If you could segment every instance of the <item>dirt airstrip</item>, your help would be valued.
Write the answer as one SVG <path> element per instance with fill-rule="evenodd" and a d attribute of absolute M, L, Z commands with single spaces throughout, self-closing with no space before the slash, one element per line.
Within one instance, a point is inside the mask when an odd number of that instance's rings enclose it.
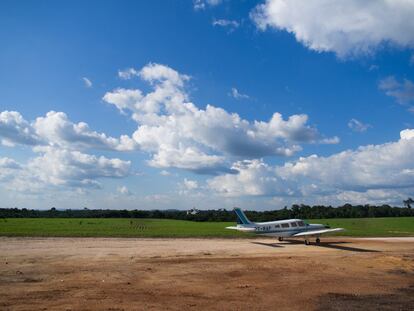
<path fill-rule="evenodd" d="M 325 238 L 320 246 L 308 246 L 292 241 L 277 242 L 273 239 L 129 239 L 105 238 L 6 238 L 0 239 L 0 310 L 215 310 L 414 310 L 414 238 L 355 239 L 347 238 Z"/>

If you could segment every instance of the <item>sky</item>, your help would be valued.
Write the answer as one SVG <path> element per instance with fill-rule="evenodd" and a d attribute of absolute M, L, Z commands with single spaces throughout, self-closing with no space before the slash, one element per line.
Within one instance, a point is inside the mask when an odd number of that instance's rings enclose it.
<path fill-rule="evenodd" d="M 402 205 L 402 200 L 414 194 L 414 1 L 408 0 L 314 0 L 310 1 L 290 0 L 198 0 L 154 1 L 0 1 L 0 207 L 13 207 L 43 209 L 57 208 L 166 209 L 210 209 L 239 207 L 256 210 L 278 209 L 293 204 L 383 204 Z"/>

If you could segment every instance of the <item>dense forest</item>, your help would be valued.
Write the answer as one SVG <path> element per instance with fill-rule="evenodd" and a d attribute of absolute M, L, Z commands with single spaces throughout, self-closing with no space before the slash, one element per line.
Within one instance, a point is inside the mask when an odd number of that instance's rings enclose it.
<path fill-rule="evenodd" d="M 182 210 L 94 210 L 85 208 L 78 210 L 59 210 L 55 208 L 48 210 L 34 210 L 14 208 L 0 208 L 0 218 L 39 218 L 43 217 L 50 218 L 148 218 L 171 219 L 201 221 L 236 221 L 236 214 L 231 210 L 222 209 L 214 210 L 201 210 L 193 209 L 188 211 Z M 375 206 L 373 205 L 354 205 L 346 204 L 338 207 L 324 206 L 292 205 L 290 208 L 286 207 L 280 210 L 264 211 L 246 211 L 246 215 L 253 221 L 267 221 L 292 218 L 310 219 L 327 218 L 354 218 L 377 217 L 391 217 L 414 216 L 414 211 L 409 203 L 404 207 L 392 207 L 388 205 Z"/>

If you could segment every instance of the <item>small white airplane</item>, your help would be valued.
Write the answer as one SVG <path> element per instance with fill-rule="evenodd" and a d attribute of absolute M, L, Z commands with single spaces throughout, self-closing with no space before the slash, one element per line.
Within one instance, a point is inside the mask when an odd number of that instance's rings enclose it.
<path fill-rule="evenodd" d="M 335 228 L 331 229 L 327 226 L 320 224 L 306 224 L 302 219 L 292 219 L 276 221 L 255 223 L 256 222 L 251 222 L 240 208 L 234 208 L 236 214 L 241 224 L 234 226 L 226 227 L 226 229 L 238 230 L 239 231 L 256 233 L 261 235 L 278 237 L 279 241 L 283 241 L 283 237 L 303 237 L 306 245 L 310 244 L 309 238 L 312 236 L 316 236 L 316 243 L 320 244 L 320 235 L 327 233 L 343 231 L 345 230 L 342 228 Z"/>

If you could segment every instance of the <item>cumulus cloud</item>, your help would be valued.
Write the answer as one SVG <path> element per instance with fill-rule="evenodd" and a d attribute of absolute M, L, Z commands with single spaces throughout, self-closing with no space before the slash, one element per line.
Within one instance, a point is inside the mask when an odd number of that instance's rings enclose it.
<path fill-rule="evenodd" d="M 198 182 L 198 181 L 190 179 L 184 178 L 183 182 L 178 183 L 178 192 L 177 192 L 179 195 L 186 196 L 187 199 L 192 200 L 195 198 L 198 198 L 198 200 L 202 197 L 204 197 L 206 192 L 204 188 L 205 187 L 200 186 Z"/>
<path fill-rule="evenodd" d="M 203 10 L 207 8 L 208 6 L 212 6 L 211 7 L 219 5 L 222 1 L 223 0 L 194 0 L 193 2 L 193 6 L 195 10 Z"/>
<path fill-rule="evenodd" d="M 122 186 L 117 188 L 117 192 L 121 194 L 122 195 L 128 196 L 132 195 L 132 194 L 129 189 L 125 186 Z"/>
<path fill-rule="evenodd" d="M 219 174 L 224 172 L 229 173 L 235 173 L 225 165 L 225 158 L 221 156 L 209 155 L 203 153 L 194 148 L 189 147 L 187 148 L 169 149 L 168 147 L 160 146 L 160 148 L 156 154 L 148 162 L 151 166 L 159 168 L 167 168 L 174 167 L 191 171 L 200 174 L 213 174 L 211 175 Z"/>
<path fill-rule="evenodd" d="M 135 150 L 136 144 L 128 135 L 123 135 L 119 138 L 108 137 L 107 135 L 90 130 L 89 125 L 83 122 L 77 123 L 71 122 L 65 113 L 52 111 L 48 112 L 45 117 L 39 117 L 34 121 L 30 123 L 23 118 L 20 113 L 13 111 L 5 111 L 0 113 L 0 138 L 4 145 L 13 145 L 17 144 L 34 146 L 39 145 L 43 145 L 58 146 L 71 149 L 95 149 L 124 151 L 129 150 Z"/>
<path fill-rule="evenodd" d="M 183 182 L 183 186 L 187 189 L 189 190 L 193 190 L 198 188 L 198 182 L 194 180 L 192 180 L 185 178 Z"/>
<path fill-rule="evenodd" d="M 17 171 L 21 169 L 21 165 L 14 160 L 10 158 L 6 157 L 0 157 L 0 182 L 9 181 L 15 175 Z"/>
<path fill-rule="evenodd" d="M 12 146 L 16 144 L 31 145 L 35 145 L 40 143 L 41 141 L 40 137 L 37 136 L 32 126 L 23 118 L 19 112 L 13 111 L 4 111 L 0 113 L 0 139 L 3 145 Z"/>
<path fill-rule="evenodd" d="M 400 83 L 394 76 L 390 76 L 381 80 L 379 84 L 379 89 L 384 91 L 386 95 L 395 98 L 398 103 L 404 105 L 410 105 L 414 100 L 414 83 L 406 78 Z"/>
<path fill-rule="evenodd" d="M 344 1 L 338 0 L 315 0 L 311 1 L 291 0 L 267 0 L 262 4 L 258 5 L 251 13 L 251 17 L 259 28 L 263 30 L 270 28 L 286 31 L 293 34 L 297 40 L 310 49 L 320 52 L 332 51 L 340 57 L 345 57 L 351 55 L 370 54 L 376 49 L 386 44 L 412 48 L 414 44 L 414 2 L 404 0 L 381 0 L 377 1 L 351 0 Z"/>
<path fill-rule="evenodd" d="M 142 99 L 142 94 L 140 90 L 135 90 L 119 88 L 105 94 L 103 100 L 109 103 L 115 105 L 123 114 L 127 110 L 133 110 L 136 102 Z"/>
<path fill-rule="evenodd" d="M 59 186 L 79 187 L 83 188 L 86 187 L 96 188 L 100 185 L 95 179 L 102 178 L 119 178 L 129 176 L 131 163 L 128 161 L 123 161 L 116 158 L 110 159 L 103 156 L 97 156 L 64 149 L 49 147 L 35 147 L 35 152 L 42 154 L 27 163 L 28 172 L 45 184 Z"/>
<path fill-rule="evenodd" d="M 118 77 L 125 80 L 131 79 L 136 76 L 138 76 L 138 71 L 136 69 L 132 68 L 126 68 L 128 69 L 120 70 L 118 72 Z"/>
<path fill-rule="evenodd" d="M 270 166 L 261 160 L 239 161 L 232 166 L 240 174 L 216 176 L 208 181 L 209 188 L 226 196 L 240 196 L 244 195 L 297 197 L 301 198 L 310 197 L 336 197 L 337 201 L 342 200 L 351 193 L 361 193 L 361 196 L 370 193 L 379 192 L 388 193 L 392 191 L 399 193 L 405 189 L 414 189 L 414 159 L 412 155 L 414 151 L 414 129 L 408 129 L 401 132 L 399 141 L 378 145 L 370 145 L 342 152 L 326 157 L 320 157 L 316 155 L 300 158 L 296 161 L 287 163 L 281 166 Z"/>
<path fill-rule="evenodd" d="M 407 139 L 405 140 L 413 139 L 414 137 L 414 130 L 410 129 L 406 129 L 402 131 L 401 130 L 400 135 L 401 139 Z"/>
<path fill-rule="evenodd" d="M 5 157 L 1 157 L 3 158 L 0 158 L 0 168 L 3 169 L 18 169 L 22 167 L 14 160 L 10 158 Z"/>
<path fill-rule="evenodd" d="M 356 119 L 352 118 L 348 123 L 348 127 L 352 130 L 356 132 L 364 132 L 369 128 L 372 126 L 370 124 L 366 124 Z"/>
<path fill-rule="evenodd" d="M 44 117 L 40 117 L 32 122 L 26 121 L 17 111 L 2 111 L 0 115 L 0 140 L 5 146 L 23 145 L 30 146 L 36 156 L 25 163 L 20 164 L 10 158 L 0 158 L 0 165 L 1 171 L 0 178 L 1 182 L 7 180 L 7 187 L 19 191 L 28 191 L 33 192 L 48 186 L 77 189 L 94 188 L 100 188 L 99 178 L 121 178 L 130 175 L 130 162 L 121 160 L 117 158 L 110 159 L 105 157 L 87 154 L 81 151 L 90 149 L 97 150 L 122 151 L 134 150 L 137 145 L 133 139 L 125 135 L 115 138 L 91 130 L 85 122 L 75 123 L 71 122 L 65 113 L 50 111 Z M 12 171 L 19 169 L 18 172 Z"/>
<path fill-rule="evenodd" d="M 33 127 L 37 135 L 40 137 L 50 145 L 57 146 L 62 146 L 67 148 L 86 149 L 120 150 L 118 151 L 134 150 L 136 146 L 135 142 L 129 137 L 127 135 L 123 135 L 119 138 L 108 137 L 106 134 L 90 130 L 88 124 L 84 122 L 74 123 L 70 121 L 65 113 L 61 112 L 49 111 L 46 116 L 37 118 L 33 124 Z"/>
<path fill-rule="evenodd" d="M 368 69 L 370 72 L 375 71 L 377 71 L 379 68 L 379 66 L 374 64 L 372 65 L 370 65 Z"/>
<path fill-rule="evenodd" d="M 6 188 L 16 191 L 27 192 L 38 192 L 47 188 L 64 189 L 98 189 L 102 187 L 98 179 L 105 178 L 122 178 L 131 174 L 131 163 L 117 158 L 110 159 L 102 156 L 98 156 L 87 154 L 77 151 L 51 147 L 52 146 L 38 146 L 33 148 L 37 156 L 29 160 L 23 164 L 10 159 L 0 159 L 0 181 L 7 181 Z"/>
<path fill-rule="evenodd" d="M 238 100 L 243 99 L 249 99 L 250 97 L 246 94 L 240 93 L 238 89 L 233 87 L 231 90 L 231 91 L 228 95 Z"/>
<path fill-rule="evenodd" d="M 85 87 L 90 88 L 94 85 L 93 84 L 90 79 L 89 79 L 86 77 L 82 77 L 82 79 L 84 83 Z"/>
<path fill-rule="evenodd" d="M 151 63 L 143 68 L 138 74 L 142 79 L 150 84 L 153 90 L 145 94 L 140 90 L 134 89 L 117 89 L 104 95 L 103 100 L 115 106 L 123 113 L 129 112 L 138 125 L 138 129 L 134 133 L 132 137 L 141 150 L 145 151 L 152 155 L 149 164 L 163 169 L 173 167 L 185 169 L 200 173 L 217 174 L 221 172 L 233 172 L 228 166 L 228 157 L 244 157 L 251 158 L 276 155 L 281 156 L 289 156 L 302 149 L 300 143 L 331 143 L 335 140 L 324 140 L 316 129 L 307 124 L 308 119 L 306 115 L 294 115 L 285 120 L 280 113 L 275 113 L 268 122 L 262 121 L 250 122 L 241 118 L 238 114 L 228 112 L 223 109 L 209 105 L 204 109 L 199 108 L 191 102 L 185 88 L 187 82 L 191 77 L 179 73 L 171 68 L 163 65 Z"/>
<path fill-rule="evenodd" d="M 229 30 L 229 32 L 231 32 L 238 28 L 240 26 L 239 22 L 234 20 L 220 19 L 215 19 L 212 21 L 212 25 L 215 26 L 225 28 Z"/>
<path fill-rule="evenodd" d="M 336 144 L 340 143 L 340 138 L 336 136 L 333 137 L 320 139 L 322 140 L 318 141 L 322 144 Z"/>
<path fill-rule="evenodd" d="M 238 174 L 231 175 L 229 174 L 218 176 L 212 179 L 208 180 L 208 187 L 221 194 L 234 197 L 239 196 L 260 196 L 267 195 L 271 196 L 285 194 L 289 191 L 281 178 L 276 173 L 275 169 L 257 158 L 253 160 L 249 160 L 239 161 L 233 164 L 232 168 L 238 172 Z"/>

